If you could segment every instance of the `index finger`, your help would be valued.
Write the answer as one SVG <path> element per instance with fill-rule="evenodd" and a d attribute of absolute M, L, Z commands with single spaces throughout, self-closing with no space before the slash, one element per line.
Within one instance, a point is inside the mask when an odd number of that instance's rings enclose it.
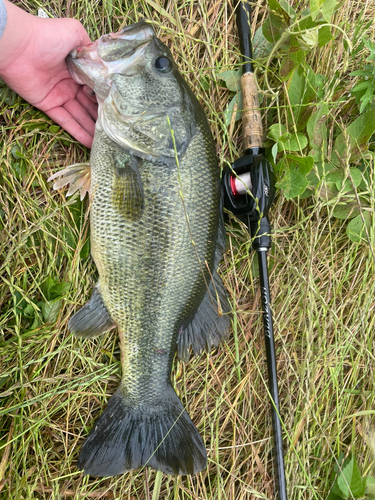
<path fill-rule="evenodd" d="M 65 109 L 62 107 L 57 107 L 46 111 L 46 114 L 54 121 L 70 134 L 77 140 L 86 147 L 91 148 L 93 140 L 93 134 L 90 133 L 78 123 L 74 117 Z"/>

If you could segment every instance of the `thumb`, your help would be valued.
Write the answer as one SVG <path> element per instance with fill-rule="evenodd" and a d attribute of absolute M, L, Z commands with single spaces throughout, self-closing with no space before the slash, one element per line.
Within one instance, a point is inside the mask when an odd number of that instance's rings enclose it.
<path fill-rule="evenodd" d="M 86 45 L 91 42 L 90 38 L 88 34 L 83 26 L 78 20 L 70 18 L 66 18 L 65 21 L 67 26 L 67 30 L 69 31 L 71 37 L 71 41 L 73 48 L 80 45 Z"/>
<path fill-rule="evenodd" d="M 58 50 L 65 53 L 65 57 L 72 50 L 78 46 L 85 45 L 91 42 L 90 38 L 82 24 L 78 20 L 70 18 L 58 18 L 56 19 L 42 19 L 44 30 L 40 30 L 38 31 L 44 34 L 44 41 L 45 43 L 49 42 L 49 52 L 53 53 L 53 45 Z"/>

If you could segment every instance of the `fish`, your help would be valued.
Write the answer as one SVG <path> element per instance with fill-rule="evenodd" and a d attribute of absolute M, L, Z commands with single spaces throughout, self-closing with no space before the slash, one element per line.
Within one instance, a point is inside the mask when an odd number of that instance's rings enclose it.
<path fill-rule="evenodd" d="M 79 190 L 82 197 L 89 190 L 90 202 L 90 240 L 92 257 L 97 267 L 99 278 L 88 301 L 69 321 L 68 329 L 80 338 L 94 338 L 117 327 L 120 343 L 122 373 L 120 384 L 81 447 L 77 465 L 88 476 L 111 477 L 146 465 L 170 475 L 196 474 L 206 468 L 207 460 L 205 444 L 176 393 L 171 382 L 172 363 L 176 352 L 187 363 L 192 351 L 196 356 L 214 347 L 227 338 L 231 319 L 227 292 L 217 271 L 225 246 L 225 238 L 220 177 L 212 135 L 203 109 L 179 71 L 168 47 L 157 38 L 151 24 L 143 20 L 118 32 L 105 35 L 88 45 L 74 49 L 66 60 L 74 81 L 88 86 L 95 92 L 98 103 L 98 115 L 89 164 L 74 165 L 52 176 L 57 190 L 70 183 L 69 195 Z"/>

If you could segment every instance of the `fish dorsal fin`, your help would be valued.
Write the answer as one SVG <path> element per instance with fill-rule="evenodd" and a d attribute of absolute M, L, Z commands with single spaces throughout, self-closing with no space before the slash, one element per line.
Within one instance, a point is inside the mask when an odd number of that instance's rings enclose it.
<path fill-rule="evenodd" d="M 69 320 L 69 330 L 79 337 L 88 338 L 96 337 L 114 328 L 116 325 L 111 318 L 100 294 L 99 287 L 98 285 L 94 288 L 90 300 Z"/>
<path fill-rule="evenodd" d="M 225 245 L 225 231 L 223 218 L 221 214 L 218 232 L 213 271 L 208 283 L 208 289 L 202 301 L 193 318 L 188 324 L 181 327 L 177 342 L 178 355 L 183 361 L 189 362 L 190 346 L 196 356 L 203 351 L 209 352 L 212 347 L 216 347 L 228 336 L 231 319 L 230 311 L 231 309 L 227 296 L 227 292 L 216 270 L 219 265 Z"/>
<path fill-rule="evenodd" d="M 144 207 L 144 193 L 142 181 L 138 166 L 140 160 L 136 157 L 128 154 L 124 155 L 119 154 L 115 158 L 114 173 L 112 195 L 112 204 L 121 214 L 127 221 L 136 222 L 141 218 Z"/>

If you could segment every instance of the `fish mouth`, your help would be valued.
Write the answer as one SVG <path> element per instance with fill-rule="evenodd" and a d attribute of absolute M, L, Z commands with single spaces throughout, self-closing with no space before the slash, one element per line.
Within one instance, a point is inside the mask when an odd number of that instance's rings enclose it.
<path fill-rule="evenodd" d="M 104 35 L 97 40 L 86 45 L 78 47 L 72 50 L 66 59 L 69 70 L 74 80 L 81 85 L 87 85 L 96 93 L 98 100 L 104 100 L 108 95 L 111 85 L 111 75 L 124 72 L 128 68 L 139 63 L 142 59 L 145 50 L 147 46 L 155 36 L 153 29 L 150 23 L 141 20 L 140 22 L 126 27 L 116 33 Z"/>

